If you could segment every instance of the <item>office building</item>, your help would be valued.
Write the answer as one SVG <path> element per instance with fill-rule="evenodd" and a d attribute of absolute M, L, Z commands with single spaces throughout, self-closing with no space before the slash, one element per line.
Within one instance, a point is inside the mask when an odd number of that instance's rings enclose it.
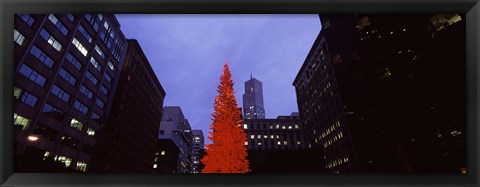
<path fill-rule="evenodd" d="M 158 132 L 158 138 L 160 142 L 164 142 L 161 144 L 172 144 L 168 142 L 172 142 L 177 147 L 172 150 L 173 146 L 166 146 L 164 147 L 160 145 L 155 155 L 160 155 L 159 158 L 160 161 L 165 161 L 164 157 L 168 156 L 176 153 L 175 149 L 178 149 L 178 154 L 174 155 L 176 158 L 176 166 L 175 173 L 191 173 L 192 171 L 193 144 L 192 143 L 193 138 L 190 125 L 188 121 L 185 117 L 180 107 L 176 106 L 165 106 L 164 109 L 162 120 L 160 124 L 160 128 Z M 165 169 L 157 167 L 165 164 L 159 161 L 156 166 L 154 165 L 152 166 L 158 168 L 159 171 Z M 170 160 L 174 158 L 172 157 Z"/>
<path fill-rule="evenodd" d="M 200 165 L 200 161 L 203 156 L 202 154 L 202 150 L 204 150 L 204 138 L 203 131 L 201 130 L 192 130 L 193 138 L 194 136 L 193 151 L 193 156 L 192 161 L 193 159 L 192 169 L 192 173 L 199 173 Z"/>
<path fill-rule="evenodd" d="M 279 116 L 275 119 L 244 119 L 243 128 L 247 135 L 247 140 L 244 144 L 247 146 L 247 150 L 266 150 L 297 149 L 304 148 L 303 135 L 302 137 L 301 127 L 302 125 L 298 115 L 292 115 L 288 116 Z"/>
<path fill-rule="evenodd" d="M 252 77 L 252 75 L 251 75 L 249 80 L 245 82 L 245 92 L 243 95 L 243 107 L 245 119 L 265 119 L 265 113 L 263 101 L 263 97 L 262 82 Z"/>
<path fill-rule="evenodd" d="M 353 15 L 319 15 L 323 26 L 322 32 L 325 36 L 335 76 L 356 150 L 361 173 L 461 173 L 466 163 L 465 135 L 466 125 L 466 85 L 465 24 L 464 15 L 454 14 L 420 15 L 372 15 L 357 14 Z"/>
<path fill-rule="evenodd" d="M 113 97 L 113 105 L 108 119 L 104 127 L 98 134 L 99 139 L 96 149 L 96 156 L 94 164 L 95 172 L 122 173 L 154 173 L 152 166 L 154 161 L 154 155 L 157 149 L 157 137 L 162 115 L 163 102 L 166 94 L 150 64 L 139 44 L 136 40 L 128 40 L 127 52 L 124 65 L 118 68 L 121 72 L 120 77 L 116 91 Z M 103 90 L 102 93 L 109 93 L 109 90 Z"/>
<path fill-rule="evenodd" d="M 304 135 L 306 148 L 313 149 L 323 149 L 323 160 L 325 163 L 325 169 L 330 173 L 356 172 L 358 169 L 355 150 L 345 116 L 343 103 L 339 93 L 334 72 L 333 73 L 332 61 L 330 57 L 325 38 L 322 32 L 320 32 L 293 83 L 296 90 L 297 102 L 302 123 L 302 130 Z M 312 160 L 312 163 L 319 162 L 318 160 Z"/>
<path fill-rule="evenodd" d="M 117 19 L 112 15 L 93 14 L 78 15 L 68 14 L 64 15 L 50 14 L 15 14 L 14 19 L 14 74 L 15 78 L 14 89 L 15 159 L 15 172 L 67 172 L 74 171 L 83 172 L 88 171 L 92 160 L 93 149 L 97 142 L 97 132 L 101 130 L 110 109 L 114 92 L 120 72 L 118 68 L 122 66 L 126 47 L 126 40 L 121 31 Z M 56 164 L 43 164 L 42 162 L 61 162 L 60 167 L 50 167 Z"/>

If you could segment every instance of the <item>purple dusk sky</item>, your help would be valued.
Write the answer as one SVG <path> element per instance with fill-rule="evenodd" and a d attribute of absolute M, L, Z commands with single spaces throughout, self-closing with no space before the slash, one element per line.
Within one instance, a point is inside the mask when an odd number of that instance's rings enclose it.
<path fill-rule="evenodd" d="M 232 74 L 238 105 L 242 107 L 242 96 L 244 92 L 244 82 L 248 80 L 251 74 L 263 83 L 263 88 L 265 112 L 267 118 L 275 118 L 279 115 L 287 115 L 298 111 L 295 90 L 292 84 L 312 45 L 321 28 L 320 21 L 318 15 L 181 15 L 142 15 L 116 14 L 126 38 L 137 40 L 140 44 L 159 80 L 167 94 L 165 99 L 164 106 L 180 106 L 193 129 L 202 129 L 205 136 L 205 144 L 211 141 L 207 139 L 215 95 L 220 79 L 224 62 L 228 60 Z"/>

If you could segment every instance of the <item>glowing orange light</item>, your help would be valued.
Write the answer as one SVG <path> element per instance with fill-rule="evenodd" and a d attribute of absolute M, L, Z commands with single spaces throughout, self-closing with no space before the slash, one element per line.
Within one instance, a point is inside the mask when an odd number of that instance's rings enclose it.
<path fill-rule="evenodd" d="M 36 136 L 28 136 L 28 140 L 31 141 L 37 141 L 39 138 Z"/>

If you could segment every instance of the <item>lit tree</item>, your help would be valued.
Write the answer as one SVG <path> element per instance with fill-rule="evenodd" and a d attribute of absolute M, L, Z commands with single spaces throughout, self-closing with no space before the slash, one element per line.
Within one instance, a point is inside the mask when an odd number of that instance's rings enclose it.
<path fill-rule="evenodd" d="M 208 138 L 213 142 L 207 145 L 206 154 L 201 162 L 205 164 L 205 168 L 200 172 L 205 173 L 244 173 L 249 172 L 249 162 L 247 159 L 247 152 L 246 147 L 244 144 L 247 139 L 246 135 L 240 125 L 243 121 L 240 117 L 241 113 L 241 109 L 239 108 L 234 93 L 233 86 L 234 82 L 232 81 L 228 63 L 225 61 L 223 72 L 220 78 L 220 83 L 217 89 L 218 94 L 215 98 L 214 109 L 212 116 L 212 123 L 209 128 L 212 129 Z"/>

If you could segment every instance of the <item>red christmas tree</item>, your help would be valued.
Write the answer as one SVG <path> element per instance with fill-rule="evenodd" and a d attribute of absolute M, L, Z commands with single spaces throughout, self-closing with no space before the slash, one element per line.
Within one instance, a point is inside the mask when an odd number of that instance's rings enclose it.
<path fill-rule="evenodd" d="M 215 97 L 214 111 L 212 115 L 212 123 L 209 127 L 213 130 L 208 138 L 212 140 L 212 144 L 207 144 L 206 154 L 201 161 L 206 167 L 200 172 L 205 173 L 244 173 L 249 172 L 249 163 L 247 159 L 247 152 L 246 147 L 244 144 L 247 138 L 245 133 L 241 127 L 242 119 L 240 118 L 241 110 L 238 106 L 233 88 L 233 82 L 231 78 L 231 74 L 227 63 L 226 61 L 217 92 L 220 94 Z"/>

